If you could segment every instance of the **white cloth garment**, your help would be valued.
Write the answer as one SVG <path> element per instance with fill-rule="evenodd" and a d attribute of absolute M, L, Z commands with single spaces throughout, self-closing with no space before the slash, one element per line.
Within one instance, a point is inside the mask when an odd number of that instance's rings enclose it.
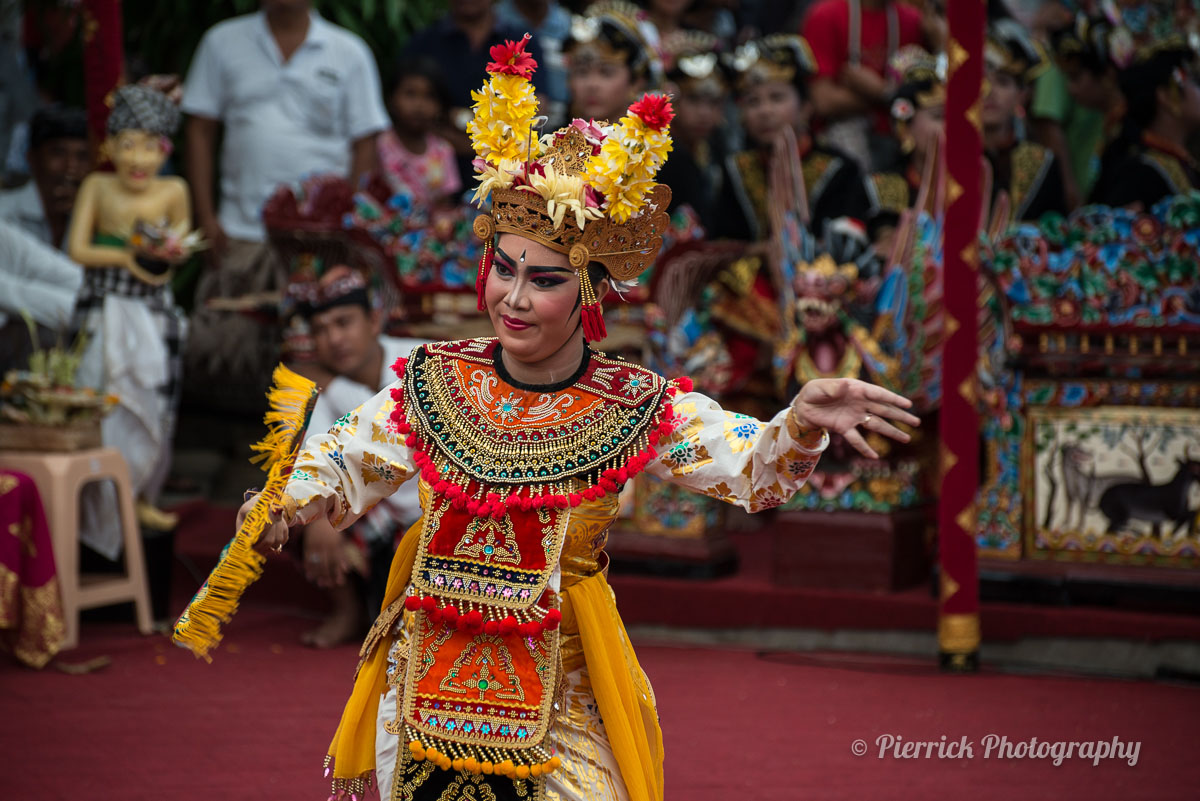
<path fill-rule="evenodd" d="M 278 185 L 296 183 L 306 174 L 334 173 L 345 176 L 349 171 L 351 142 L 389 128 L 375 59 L 361 38 L 313 13 L 306 39 L 285 63 L 268 26 L 262 11 L 221 22 L 205 33 L 186 76 L 182 109 L 187 114 L 222 121 L 225 130 L 220 160 L 220 222 L 228 237 L 259 242 L 265 239 L 261 216 L 262 205 Z"/>
<path fill-rule="evenodd" d="M 83 269 L 47 243 L 41 241 L 26 229 L 8 221 L 0 220 L 0 325 L 4 324 L 9 316 L 19 316 L 22 310 L 28 311 L 34 321 L 51 329 L 64 329 L 71 320 L 76 299 L 83 281 Z"/>

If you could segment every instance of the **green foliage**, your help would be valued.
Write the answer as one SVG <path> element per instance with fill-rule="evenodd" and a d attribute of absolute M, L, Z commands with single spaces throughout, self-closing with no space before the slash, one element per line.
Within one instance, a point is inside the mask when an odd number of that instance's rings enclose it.
<path fill-rule="evenodd" d="M 139 72 L 185 75 L 200 39 L 210 27 L 228 18 L 254 12 L 259 6 L 259 0 L 122 0 L 126 64 Z M 325 18 L 358 34 L 368 44 L 385 74 L 412 32 L 430 23 L 446 10 L 445 0 L 316 0 L 315 7 Z M 62 85 L 58 94 L 82 103 L 82 61 L 80 55 L 80 31 L 83 26 L 78 26 L 74 41 L 49 64 L 49 70 Z M 63 0 L 28 0 L 31 8 L 59 6 Z"/>

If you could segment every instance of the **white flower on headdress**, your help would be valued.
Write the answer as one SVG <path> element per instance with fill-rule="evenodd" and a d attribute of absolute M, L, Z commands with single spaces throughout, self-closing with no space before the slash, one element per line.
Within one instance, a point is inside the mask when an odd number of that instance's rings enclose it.
<path fill-rule="evenodd" d="M 571 27 L 571 37 L 574 41 L 581 42 L 591 42 L 599 35 L 601 26 L 599 18 L 579 16 L 575 16 L 572 20 Z"/>
<path fill-rule="evenodd" d="M 893 102 L 891 108 L 891 114 L 893 118 L 902 121 L 908 121 L 914 116 L 914 109 L 912 103 L 906 98 L 898 97 Z"/>
<path fill-rule="evenodd" d="M 713 71 L 717 63 L 717 54 L 712 52 L 702 54 L 688 55 L 678 59 L 678 66 L 681 72 L 694 79 L 702 79 L 708 77 Z"/>
<path fill-rule="evenodd" d="M 472 198 L 472 203 L 478 205 L 495 189 L 507 189 L 512 185 L 515 177 L 521 174 L 523 167 L 523 162 L 519 160 L 502 160 L 499 166 L 494 166 L 482 159 L 476 159 L 473 163 L 477 171 L 477 179 L 479 183 Z"/>
<path fill-rule="evenodd" d="M 740 72 L 745 72 L 759 59 L 760 53 L 757 44 L 753 42 L 749 42 L 736 49 L 731 59 L 734 69 Z"/>
<path fill-rule="evenodd" d="M 586 206 L 584 182 L 580 176 L 557 172 L 553 165 L 543 165 L 544 173 L 531 172 L 528 177 L 528 184 L 517 188 L 536 193 L 546 200 L 547 211 L 553 220 L 556 229 L 561 226 L 567 212 L 573 212 L 578 228 L 582 230 L 588 221 L 598 219 L 604 215 L 600 209 Z"/>

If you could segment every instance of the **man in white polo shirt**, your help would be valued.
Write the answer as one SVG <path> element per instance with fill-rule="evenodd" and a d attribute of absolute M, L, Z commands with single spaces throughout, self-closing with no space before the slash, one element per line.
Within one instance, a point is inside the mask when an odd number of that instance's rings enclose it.
<path fill-rule="evenodd" d="M 189 366 L 202 383 L 210 376 L 263 373 L 274 354 L 248 352 L 252 343 L 267 340 L 249 317 L 203 308 L 212 297 L 234 297 L 282 287 L 281 272 L 266 243 L 261 207 L 280 183 L 298 183 L 305 175 L 337 173 L 354 181 L 375 167 L 375 136 L 389 126 L 374 56 L 359 37 L 325 20 L 313 10 L 311 0 L 262 0 L 260 12 L 220 22 L 204 35 L 186 77 L 182 109 L 187 115 L 187 174 L 193 191 L 196 222 L 212 245 L 213 267 L 198 285 Z M 222 125 L 219 200 L 213 190 L 213 158 Z"/>

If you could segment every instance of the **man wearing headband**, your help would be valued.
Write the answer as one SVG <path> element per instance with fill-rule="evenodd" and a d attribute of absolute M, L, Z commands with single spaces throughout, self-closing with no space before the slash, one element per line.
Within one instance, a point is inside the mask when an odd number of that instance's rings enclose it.
<path fill-rule="evenodd" d="M 570 36 L 564 48 L 569 67 L 570 111 L 573 117 L 599 121 L 619 119 L 629 104 L 645 90 L 659 88 L 662 78 L 661 64 L 649 37 L 655 35 L 655 31 L 636 6 L 622 0 L 602 0 L 590 7 L 585 15 L 573 18 Z"/>
<path fill-rule="evenodd" d="M 338 418 L 365 402 L 391 380 L 390 366 L 425 341 L 382 336 L 382 312 L 372 305 L 367 285 L 360 272 L 338 265 L 309 287 L 302 308 L 311 328 L 316 359 L 322 369 L 335 376 L 323 387 L 309 425 L 310 432 L 329 431 Z M 396 539 L 420 515 L 415 482 L 385 499 L 348 530 L 338 533 L 325 519 L 318 519 L 306 526 L 302 539 L 303 568 L 306 577 L 328 593 L 332 610 L 320 626 L 302 635 L 303 643 L 320 648 L 332 647 L 359 636 L 369 615 L 378 611 Z"/>

